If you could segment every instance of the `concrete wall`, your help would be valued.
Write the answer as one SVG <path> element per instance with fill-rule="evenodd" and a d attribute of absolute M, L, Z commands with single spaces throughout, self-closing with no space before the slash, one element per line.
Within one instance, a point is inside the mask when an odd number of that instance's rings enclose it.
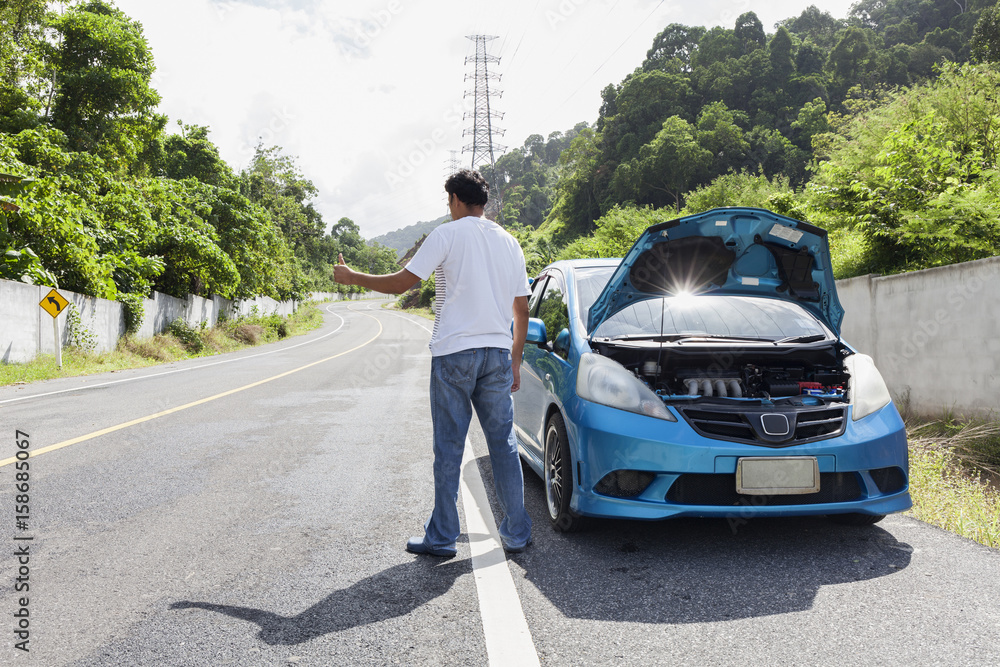
<path fill-rule="evenodd" d="M 885 277 L 863 276 L 837 282 L 838 295 L 846 312 L 841 335 L 855 348 L 872 356 L 896 399 L 908 396 L 911 408 L 920 414 L 935 415 L 947 410 L 960 414 L 985 416 L 1000 413 L 1000 256 L 982 260 Z"/>
<path fill-rule="evenodd" d="M 0 362 L 19 363 L 29 361 L 39 354 L 55 354 L 55 335 L 53 331 L 53 318 L 38 305 L 52 288 L 48 286 L 36 286 L 0 279 Z M 155 291 L 150 299 L 144 300 L 144 320 L 137 332 L 138 337 L 151 337 L 166 330 L 170 323 L 179 318 L 195 327 L 206 321 L 207 326 L 215 326 L 221 314 L 228 319 L 257 315 L 279 314 L 286 317 L 294 312 L 297 303 L 290 301 L 281 302 L 265 297 L 235 302 L 217 296 L 209 299 L 193 296 L 181 300 Z M 113 350 L 125 330 L 124 308 L 121 303 L 77 294 L 66 290 L 58 291 L 79 310 L 82 326 L 93 334 L 97 351 Z M 56 319 L 62 346 L 69 344 L 66 310 Z M 311 301 L 339 300 L 339 293 L 315 293 L 310 296 Z"/>

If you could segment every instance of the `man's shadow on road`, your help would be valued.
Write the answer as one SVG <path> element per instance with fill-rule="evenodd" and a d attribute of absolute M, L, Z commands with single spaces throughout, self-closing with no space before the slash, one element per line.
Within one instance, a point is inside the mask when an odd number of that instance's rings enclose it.
<path fill-rule="evenodd" d="M 322 635 L 405 615 L 447 592 L 461 575 L 472 572 L 471 561 L 465 560 L 443 562 L 437 558 L 421 557 L 411 562 L 395 566 L 358 582 L 347 588 L 336 591 L 296 616 L 284 616 L 268 611 L 254 608 L 192 601 L 179 601 L 172 604 L 170 609 L 204 609 L 254 623 L 260 627 L 259 638 L 268 645 L 291 645 L 303 643 Z"/>

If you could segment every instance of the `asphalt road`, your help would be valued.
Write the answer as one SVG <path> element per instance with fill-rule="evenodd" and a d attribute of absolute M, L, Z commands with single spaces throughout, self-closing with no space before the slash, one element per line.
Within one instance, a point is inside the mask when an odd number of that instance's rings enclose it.
<path fill-rule="evenodd" d="M 1000 553 L 899 515 L 867 528 L 842 527 L 818 518 L 757 521 L 735 527 L 726 521 L 600 522 L 584 533 L 562 536 L 548 527 L 541 482 L 528 473 L 525 495 L 536 527 L 531 548 L 504 561 L 498 550 L 481 549 L 486 529 L 469 530 L 452 561 L 413 556 L 402 550 L 407 536 L 419 533 L 431 507 L 428 321 L 382 310 L 376 301 L 331 304 L 322 330 L 263 348 L 160 367 L 0 389 L 0 458 L 15 457 L 17 430 L 29 435 L 29 518 L 17 528 L 15 465 L 0 466 L 0 615 L 0 664 L 81 665 L 480 665 L 513 662 L 501 649 L 526 640 L 488 618 L 527 622 L 527 645 L 542 664 L 838 665 L 1000 665 Z M 485 444 L 475 423 L 469 439 L 477 458 L 465 476 L 492 489 Z M 488 579 L 509 573 L 516 594 L 512 605 Z M 22 609 L 28 609 L 28 654 L 15 647 Z M 463 493 L 463 510 L 476 518 L 476 503 Z"/>

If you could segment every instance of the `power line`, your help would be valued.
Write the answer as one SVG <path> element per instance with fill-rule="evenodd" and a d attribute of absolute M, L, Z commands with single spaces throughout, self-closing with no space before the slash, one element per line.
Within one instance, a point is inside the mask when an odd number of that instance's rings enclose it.
<path fill-rule="evenodd" d="M 661 0 L 645 19 L 640 23 L 604 61 L 592 74 L 588 76 L 572 94 L 564 100 L 563 104 L 567 103 L 597 74 L 631 38 L 658 10 L 664 4 L 666 0 Z"/>

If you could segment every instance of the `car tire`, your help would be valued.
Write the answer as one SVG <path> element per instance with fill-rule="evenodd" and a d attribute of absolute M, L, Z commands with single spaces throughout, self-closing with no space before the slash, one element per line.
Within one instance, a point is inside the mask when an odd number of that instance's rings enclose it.
<path fill-rule="evenodd" d="M 572 459 L 565 427 L 562 417 L 557 413 L 550 418 L 546 427 L 544 445 L 544 479 L 546 503 L 550 520 L 555 530 L 562 532 L 572 532 L 580 530 L 584 525 L 584 518 L 573 513 L 570 508 L 570 504 L 574 482 Z"/>
<path fill-rule="evenodd" d="M 855 526 L 863 526 L 872 525 L 884 519 L 886 515 L 875 515 L 856 513 L 839 514 L 827 515 L 827 518 L 836 523 L 844 525 Z"/>

